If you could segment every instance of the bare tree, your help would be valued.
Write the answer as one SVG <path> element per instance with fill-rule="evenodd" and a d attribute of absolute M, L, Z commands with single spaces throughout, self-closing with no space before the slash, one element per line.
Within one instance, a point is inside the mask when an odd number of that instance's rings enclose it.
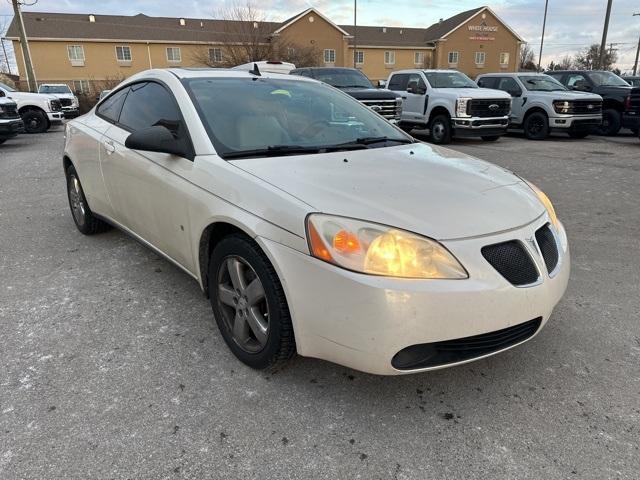
<path fill-rule="evenodd" d="M 599 65 L 600 51 L 600 46 L 597 44 L 592 44 L 591 46 L 585 49 L 576 55 L 574 61 L 576 68 L 589 70 L 594 69 L 611 70 L 613 66 L 618 60 L 618 55 L 614 51 L 610 50 L 605 53 L 602 65 Z"/>
<path fill-rule="evenodd" d="M 215 15 L 220 19 L 216 23 L 216 28 L 221 40 L 215 44 L 203 46 L 195 50 L 192 56 L 192 61 L 197 64 L 213 67 L 231 67 L 252 61 L 270 60 L 291 62 L 299 66 L 311 66 L 318 65 L 320 60 L 320 52 L 316 47 L 299 45 L 284 36 L 277 36 L 273 34 L 280 24 L 272 22 L 251 3 L 235 4 L 228 8 L 222 10 Z"/>
<path fill-rule="evenodd" d="M 532 47 L 527 44 L 523 44 L 520 49 L 519 62 L 519 70 L 530 71 L 537 71 L 536 57 Z"/>
<path fill-rule="evenodd" d="M 15 63 L 15 59 L 13 55 L 13 50 L 10 42 L 3 40 L 2 39 L 3 45 L 0 45 L 0 73 L 16 73 L 15 71 L 11 66 L 11 64 Z M 8 17 L 0 17 L 0 39 L 4 37 L 9 26 L 10 21 Z"/>

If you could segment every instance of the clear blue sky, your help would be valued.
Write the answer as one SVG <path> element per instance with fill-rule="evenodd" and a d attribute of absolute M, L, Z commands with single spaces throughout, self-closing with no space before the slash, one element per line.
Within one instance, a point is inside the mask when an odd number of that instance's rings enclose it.
<path fill-rule="evenodd" d="M 600 43 L 607 0 L 549 0 L 549 8 L 543 65 L 547 65 L 549 61 L 577 51 L 592 43 Z M 153 16 L 212 18 L 225 6 L 235 2 L 224 0 L 211 1 L 195 0 L 102 0 L 98 1 L 74 0 L 39 0 L 35 6 L 24 7 L 24 11 L 41 11 L 106 14 L 130 14 L 143 13 Z M 394 0 L 358 0 L 358 24 L 425 27 L 437 21 L 465 10 L 483 5 L 482 0 L 458 0 L 454 1 L 430 0 Z M 620 56 L 618 66 L 623 70 L 631 70 L 640 31 L 640 16 L 632 17 L 633 12 L 640 13 L 640 0 L 614 0 L 608 42 L 615 42 Z M 538 51 L 540 40 L 544 0 L 495 0 L 487 4 Z M 353 19 L 353 0 L 262 0 L 251 3 L 259 6 L 269 20 L 282 20 L 311 6 L 315 7 L 337 23 L 351 23 Z M 0 0 L 0 26 L 11 18 L 12 10 L 8 0 Z M 29 4 L 35 0 L 24 0 Z"/>

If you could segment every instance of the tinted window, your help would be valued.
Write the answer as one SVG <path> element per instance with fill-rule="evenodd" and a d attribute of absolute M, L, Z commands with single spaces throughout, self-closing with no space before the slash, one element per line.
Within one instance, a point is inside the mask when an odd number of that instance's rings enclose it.
<path fill-rule="evenodd" d="M 124 100 L 129 89 L 130 88 L 125 88 L 115 93 L 113 96 L 112 96 L 104 101 L 97 109 L 97 114 L 109 120 L 116 122 L 118 121 Z"/>
<path fill-rule="evenodd" d="M 153 82 L 132 85 L 124 103 L 120 116 L 119 123 L 125 127 L 135 131 L 157 125 L 162 125 L 172 130 L 176 129 L 181 117 L 177 107 L 173 98 L 163 86 Z"/>
<path fill-rule="evenodd" d="M 478 86 L 482 88 L 488 88 L 492 89 L 496 88 L 498 78 L 494 77 L 483 77 L 485 78 L 480 78 L 477 82 Z"/>
<path fill-rule="evenodd" d="M 409 78 L 409 74 L 396 74 L 391 77 L 388 86 L 388 90 L 402 91 L 406 91 L 408 83 Z"/>
<path fill-rule="evenodd" d="M 548 75 L 560 82 L 566 85 L 566 82 L 563 82 L 562 78 L 564 74 L 558 73 L 549 72 Z"/>
<path fill-rule="evenodd" d="M 600 86 L 628 86 L 627 82 L 614 73 L 606 71 L 594 71 L 589 73 L 589 77 L 594 84 Z"/>
<path fill-rule="evenodd" d="M 547 75 L 520 75 L 519 78 L 527 90 L 536 91 L 563 91 L 567 89 L 554 78 Z"/>
<path fill-rule="evenodd" d="M 576 86 L 576 84 L 588 84 L 588 82 L 585 76 L 581 74 L 569 74 L 566 78 L 565 82 L 567 86 L 572 87 L 572 86 Z"/>
<path fill-rule="evenodd" d="M 426 84 L 421 75 L 419 74 L 410 74 L 408 80 L 407 85 L 412 84 L 412 83 L 417 84 L 418 89 L 426 90 Z"/>
<path fill-rule="evenodd" d="M 497 89 L 510 93 L 514 93 L 517 92 L 521 93 L 521 89 L 515 79 L 508 77 L 500 77 L 498 84 Z"/>

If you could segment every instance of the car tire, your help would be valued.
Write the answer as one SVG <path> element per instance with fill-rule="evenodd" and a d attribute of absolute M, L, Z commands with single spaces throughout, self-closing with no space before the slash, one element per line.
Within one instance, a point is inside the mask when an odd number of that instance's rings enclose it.
<path fill-rule="evenodd" d="M 30 134 L 45 133 L 49 128 L 49 121 L 46 114 L 40 110 L 29 110 L 21 115 L 24 125 L 25 132 Z"/>
<path fill-rule="evenodd" d="M 483 141 L 492 142 L 496 141 L 501 137 L 499 136 L 481 136 L 481 138 Z"/>
<path fill-rule="evenodd" d="M 83 189 L 76 171 L 72 164 L 66 170 L 67 194 L 73 219 L 79 231 L 85 235 L 92 235 L 109 230 L 111 226 L 102 220 L 96 217 L 91 211 L 88 205 Z"/>
<path fill-rule="evenodd" d="M 448 115 L 441 114 L 434 117 L 429 124 L 429 133 L 430 141 L 435 144 L 448 144 L 451 140 L 451 121 Z"/>
<path fill-rule="evenodd" d="M 410 134 L 413 129 L 414 131 L 415 125 L 406 123 L 401 123 L 397 125 L 401 130 L 408 134 Z"/>
<path fill-rule="evenodd" d="M 530 114 L 525 118 L 524 125 L 524 133 L 526 138 L 532 140 L 543 140 L 547 138 L 549 134 L 549 123 L 547 115 L 545 113 L 537 111 Z"/>
<path fill-rule="evenodd" d="M 254 369 L 275 371 L 285 365 L 296 353 L 294 334 L 289 309 L 281 283 L 275 270 L 265 254 L 253 240 L 243 234 L 232 234 L 221 240 L 214 248 L 209 261 L 208 278 L 208 290 L 214 317 L 225 343 L 239 360 Z"/>
<path fill-rule="evenodd" d="M 614 109 L 605 109 L 602 114 L 603 118 L 601 128 L 600 126 L 599 131 L 600 135 L 609 136 L 616 136 L 621 128 L 621 113 Z"/>
<path fill-rule="evenodd" d="M 591 132 L 582 130 L 577 130 L 579 131 L 569 131 L 568 133 L 571 138 L 576 139 L 581 139 L 585 138 L 590 135 Z"/>

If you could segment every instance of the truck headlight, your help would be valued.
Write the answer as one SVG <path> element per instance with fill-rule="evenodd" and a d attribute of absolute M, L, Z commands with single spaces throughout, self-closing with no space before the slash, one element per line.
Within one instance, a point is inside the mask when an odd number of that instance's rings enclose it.
<path fill-rule="evenodd" d="M 572 106 L 571 102 L 567 101 L 554 101 L 553 104 L 554 109 L 556 113 L 563 114 L 567 114 L 572 112 Z"/>
<path fill-rule="evenodd" d="M 463 97 L 462 98 L 458 98 L 456 101 L 456 116 L 459 117 L 470 117 L 470 116 L 467 112 L 468 107 L 468 103 L 472 100 L 471 98 Z"/>
<path fill-rule="evenodd" d="M 343 217 L 320 214 L 310 214 L 307 219 L 307 236 L 311 254 L 316 258 L 346 269 L 365 274 L 405 278 L 424 279 L 467 279 L 468 275 L 465 269 L 445 247 L 436 241 L 407 231 L 379 224 Z"/>

